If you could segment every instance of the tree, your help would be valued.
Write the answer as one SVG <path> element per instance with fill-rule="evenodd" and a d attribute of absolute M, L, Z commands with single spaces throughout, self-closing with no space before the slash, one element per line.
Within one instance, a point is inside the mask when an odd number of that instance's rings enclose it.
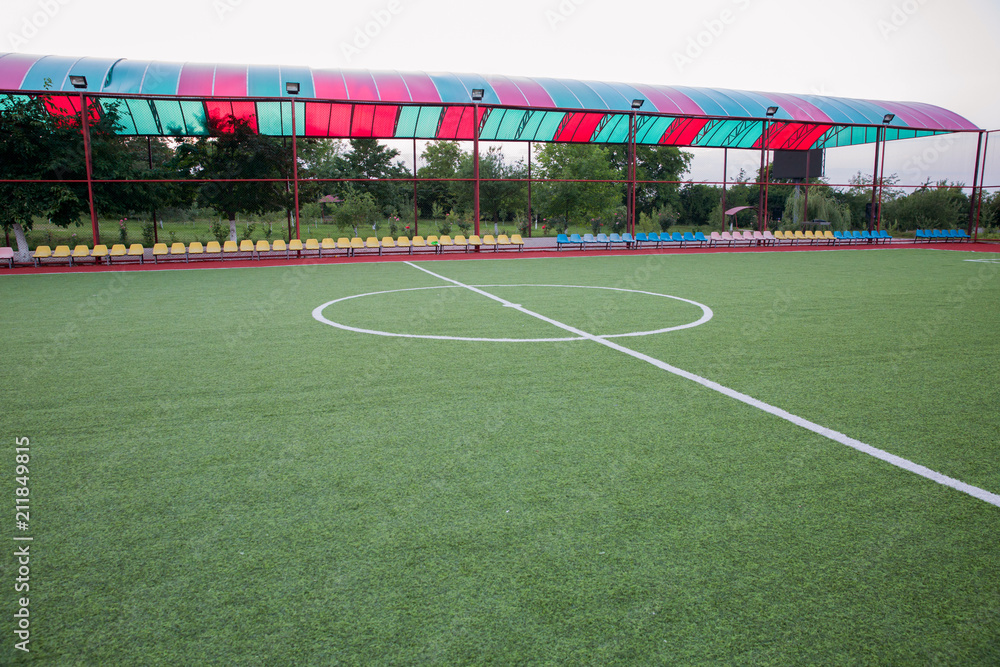
<path fill-rule="evenodd" d="M 894 199 L 884 206 L 882 218 L 884 224 L 900 229 L 949 229 L 963 227 L 968 222 L 969 198 L 965 193 L 962 184 L 940 181 L 935 185 L 925 184 L 919 189 L 907 196 Z"/>
<path fill-rule="evenodd" d="M 418 176 L 423 179 L 452 179 L 457 177 L 458 168 L 466 154 L 461 149 L 458 142 L 441 140 L 428 143 L 421 155 L 425 163 L 418 171 Z M 446 211 L 452 209 L 457 205 L 454 194 L 454 188 L 451 182 L 443 181 L 441 182 L 423 182 L 418 185 L 418 202 L 423 215 L 431 216 L 435 205 Z"/>
<path fill-rule="evenodd" d="M 549 217 L 563 217 L 567 225 L 571 219 L 585 219 L 589 217 L 611 218 L 622 199 L 623 185 L 618 183 L 597 182 L 587 183 L 550 183 L 539 183 L 538 208 L 542 215 Z M 538 160 L 542 178 L 555 179 L 619 180 L 621 175 L 609 164 L 607 152 L 600 147 L 592 144 L 552 144 L 544 144 L 538 152 Z"/>
<path fill-rule="evenodd" d="M 682 213 L 681 218 L 685 223 L 693 225 L 716 225 L 720 223 L 721 214 L 717 217 L 712 217 L 713 211 L 719 207 L 721 201 L 722 189 L 713 186 L 688 182 L 680 189 L 678 197 Z M 741 203 L 736 203 L 731 206 L 739 206 Z M 727 208 L 730 203 L 727 197 Z"/>
<path fill-rule="evenodd" d="M 409 198 L 407 192 L 412 186 L 398 182 L 378 182 L 382 179 L 397 178 L 407 178 L 412 176 L 401 161 L 393 161 L 399 154 L 398 150 L 389 148 L 375 139 L 350 139 L 351 150 L 343 155 L 343 178 L 368 179 L 372 183 L 348 183 L 343 189 L 345 197 L 349 191 L 368 192 L 372 197 L 380 213 L 387 214 L 404 208 Z"/>
<path fill-rule="evenodd" d="M 679 193 L 681 177 L 688 172 L 693 155 L 672 146 L 655 146 L 637 145 L 636 150 L 636 181 L 675 181 L 671 183 L 638 183 L 636 191 L 636 210 L 649 212 L 667 205 L 677 209 L 680 205 Z M 629 168 L 629 147 L 625 145 L 611 145 L 606 148 L 610 165 L 620 174 L 620 178 L 624 180 L 628 178 Z M 621 203 L 627 204 L 627 189 Z"/>
<path fill-rule="evenodd" d="M 220 120 L 209 120 L 209 136 L 199 138 L 192 142 L 182 142 L 177 148 L 173 165 L 182 176 L 206 179 L 286 179 L 290 168 L 290 154 L 282 146 L 279 139 L 258 134 L 247 120 L 230 115 Z M 237 241 L 236 214 L 261 215 L 267 212 L 285 209 L 291 204 L 283 182 L 210 182 L 197 187 L 196 198 L 198 205 L 212 208 L 229 220 L 229 239 Z"/>
<path fill-rule="evenodd" d="M 86 163 L 80 113 L 62 114 L 48 111 L 43 96 L 8 96 L 4 99 L 0 116 L 0 175 L 3 179 L 86 180 Z M 19 254 L 26 256 L 29 251 L 24 232 L 32 228 L 36 217 L 47 219 L 57 226 L 66 227 L 73 223 L 80 224 L 82 215 L 89 212 L 89 196 L 85 184 L 55 183 L 0 183 L 0 222 L 6 232 L 14 231 Z M 88 126 L 92 141 L 91 162 L 95 174 L 104 178 L 121 179 L 135 178 L 138 174 L 125 142 L 115 134 L 120 124 L 115 106 L 102 107 L 88 100 Z M 136 210 L 144 199 L 142 187 L 104 186 L 94 185 L 95 208 L 106 212 Z"/>
<path fill-rule="evenodd" d="M 490 147 L 485 155 L 480 154 L 480 202 L 481 218 L 487 218 L 497 222 L 508 217 L 515 210 L 526 205 L 525 184 L 511 179 L 526 178 L 526 169 L 522 161 L 507 163 L 501 150 L 497 147 Z M 456 205 L 463 210 L 473 211 L 474 182 L 470 180 L 452 182 L 452 195 Z M 473 179 L 473 156 L 468 153 L 461 153 L 459 167 L 456 173 L 458 178 Z"/>

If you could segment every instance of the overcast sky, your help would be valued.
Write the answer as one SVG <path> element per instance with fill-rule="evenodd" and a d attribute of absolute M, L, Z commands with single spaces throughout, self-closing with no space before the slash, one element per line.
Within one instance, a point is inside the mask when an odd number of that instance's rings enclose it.
<path fill-rule="evenodd" d="M 0 51 L 174 61 L 254 63 L 560 77 L 926 102 L 948 108 L 986 129 L 1000 128 L 1000 40 L 1000 3 L 996 0 L 705 0 L 701 2 L 614 0 L 507 0 L 500 2 L 429 0 L 359 0 L 352 2 L 245 0 L 3 0 Z M 961 178 L 970 183 L 976 147 L 962 140 L 894 142 L 888 149 L 887 171 L 898 171 L 904 179 Z M 828 152 L 828 175 L 834 179 L 859 169 L 872 172 L 871 146 Z M 721 151 L 699 152 L 694 178 L 721 178 Z M 753 156 L 731 155 L 730 177 Z M 994 141 L 996 155 L 1000 156 L 1000 141 Z"/>

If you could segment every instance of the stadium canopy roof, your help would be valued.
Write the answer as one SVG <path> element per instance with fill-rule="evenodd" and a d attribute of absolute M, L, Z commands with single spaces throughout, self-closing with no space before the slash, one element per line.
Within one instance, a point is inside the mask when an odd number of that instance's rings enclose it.
<path fill-rule="evenodd" d="M 890 140 L 980 129 L 956 113 L 925 103 L 895 102 L 701 88 L 489 75 L 328 69 L 280 66 L 180 63 L 33 55 L 0 53 L 0 93 L 76 91 L 69 75 L 87 76 L 87 94 L 98 99 L 103 108 L 117 107 L 124 124 L 123 135 L 196 136 L 208 134 L 209 119 L 221 119 L 231 114 L 249 121 L 257 131 L 267 135 L 290 136 L 292 103 L 285 83 L 298 82 L 296 135 L 305 137 L 473 140 L 474 106 L 470 91 L 482 88 L 479 139 L 489 141 L 628 143 L 632 100 L 645 101 L 635 117 L 637 144 L 760 149 L 767 107 L 779 107 L 768 130 L 768 149 L 805 150 L 876 142 L 876 128 L 887 114 L 895 115 L 884 138 Z M 47 102 L 52 113 L 80 112 L 78 96 L 51 96 Z"/>

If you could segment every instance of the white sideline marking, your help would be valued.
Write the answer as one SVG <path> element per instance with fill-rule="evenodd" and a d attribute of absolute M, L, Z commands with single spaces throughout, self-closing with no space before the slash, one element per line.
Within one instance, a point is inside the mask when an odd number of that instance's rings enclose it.
<path fill-rule="evenodd" d="M 707 388 L 762 410 L 796 425 L 915 474 L 970 495 L 992 505 L 1000 507 L 1000 496 L 942 474 L 898 456 L 877 448 L 758 400 L 752 397 L 613 342 L 534 312 L 479 289 L 435 273 L 407 261 L 410 266 L 442 280 L 467 289 L 576 335 L 600 344 L 646 362 L 668 372 L 695 382 Z"/>

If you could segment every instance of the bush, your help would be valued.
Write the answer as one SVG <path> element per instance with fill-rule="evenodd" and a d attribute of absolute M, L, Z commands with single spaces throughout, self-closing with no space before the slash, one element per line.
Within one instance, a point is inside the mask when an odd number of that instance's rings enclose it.
<path fill-rule="evenodd" d="M 212 225 L 211 230 L 212 235 L 220 245 L 224 244 L 229 238 L 229 232 L 228 227 L 219 220 L 215 220 Z"/>
<path fill-rule="evenodd" d="M 253 240 L 252 236 L 256 229 L 256 225 L 253 223 L 247 223 L 244 228 L 243 233 L 239 239 L 240 241 L 245 240 Z"/>
<path fill-rule="evenodd" d="M 142 227 L 142 235 L 143 245 L 146 247 L 151 247 L 154 243 L 155 238 L 154 229 L 154 222 L 144 223 Z"/>

